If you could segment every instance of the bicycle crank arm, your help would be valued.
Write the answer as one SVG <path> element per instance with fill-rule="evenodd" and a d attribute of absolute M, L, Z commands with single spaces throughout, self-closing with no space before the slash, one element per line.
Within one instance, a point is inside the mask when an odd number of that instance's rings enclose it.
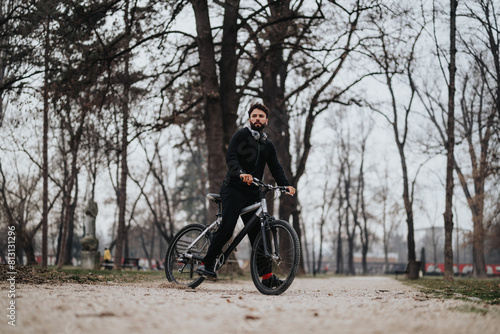
<path fill-rule="evenodd" d="M 187 253 L 188 254 L 184 254 L 184 257 L 191 259 L 198 260 L 196 261 L 201 261 L 205 258 L 204 257 L 199 255 Z"/>

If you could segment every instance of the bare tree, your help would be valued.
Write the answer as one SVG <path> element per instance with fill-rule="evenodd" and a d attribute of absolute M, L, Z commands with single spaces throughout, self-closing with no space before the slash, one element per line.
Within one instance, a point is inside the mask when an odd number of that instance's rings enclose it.
<path fill-rule="evenodd" d="M 335 198 L 339 195 L 340 183 L 340 179 L 338 180 L 336 185 L 332 188 L 330 184 L 330 178 L 327 178 L 322 186 L 322 190 L 321 211 L 319 223 L 319 252 L 317 262 L 316 270 L 313 272 L 320 272 L 322 269 L 323 253 L 323 249 L 325 238 L 325 228 L 328 226 L 327 223 L 330 222 L 332 207 L 333 209 Z M 331 154 L 327 160 L 325 168 L 323 171 L 325 175 L 333 175 L 334 159 L 333 154 Z"/>
<path fill-rule="evenodd" d="M 474 233 L 473 232 L 474 276 L 485 277 L 484 240 L 484 205 L 486 180 L 493 171 L 495 148 L 492 146 L 498 107 L 498 72 L 495 63 L 498 58 L 498 37 L 491 32 L 496 30 L 495 20 L 491 21 L 490 17 L 493 3 L 480 1 L 466 6 L 465 13 L 460 13 L 461 17 L 471 18 L 474 25 L 479 21 L 481 29 L 477 34 L 476 29 L 459 32 L 459 41 L 464 50 L 464 55 L 468 56 L 469 67 L 459 71 L 459 78 L 462 82 L 460 92 L 460 107 L 461 115 L 456 116 L 452 115 L 456 122 L 460 140 L 450 139 L 450 124 L 445 124 L 443 115 L 447 115 L 450 122 L 451 95 L 448 99 L 449 103 L 446 107 L 433 92 L 432 88 L 426 87 L 419 95 L 424 105 L 430 119 L 438 131 L 439 139 L 443 147 L 448 147 L 450 140 L 467 145 L 466 150 L 470 160 L 471 172 L 464 172 L 465 164 L 454 154 L 453 159 L 453 168 L 457 175 L 473 217 Z M 441 65 L 443 52 L 440 45 L 434 35 L 436 49 Z M 450 78 L 447 82 L 450 94 L 456 90 L 454 81 Z M 457 15 L 456 10 L 457 3 L 452 1 L 450 5 L 451 15 Z M 447 238 L 451 238 L 449 230 L 452 226 L 448 223 Z M 446 78 L 444 67 L 440 66 L 444 77 Z M 452 275 L 452 271 L 447 274 L 447 280 Z M 454 45 L 449 52 L 456 50 Z M 479 8 L 472 6 L 479 4 Z M 482 36 L 488 36 L 485 40 Z M 470 174 L 471 178 L 466 176 Z"/>
<path fill-rule="evenodd" d="M 474 253 L 474 275 L 481 277 L 486 277 L 484 254 L 484 219 L 486 190 L 486 183 L 488 178 L 492 172 L 492 156 L 495 152 L 495 148 L 491 146 L 494 127 L 495 107 L 491 105 L 488 101 L 492 101 L 486 96 L 487 85 L 480 79 L 480 83 L 470 82 L 466 76 L 462 89 L 462 98 L 461 105 L 462 117 L 458 121 L 460 128 L 461 136 L 467 143 L 472 172 L 473 191 L 470 190 L 470 186 L 468 178 L 462 169 L 458 161 L 454 161 L 454 167 L 472 213 L 474 228 L 474 239 L 473 243 Z M 472 71 L 473 74 L 478 72 Z"/>
<path fill-rule="evenodd" d="M 41 227 L 41 222 L 36 224 L 30 228 L 30 224 L 33 220 L 35 213 L 35 207 L 33 202 L 37 185 L 41 178 L 40 174 L 22 176 L 16 162 L 17 176 L 17 189 L 7 189 L 8 181 L 6 177 L 1 164 L 0 165 L 0 173 L 1 179 L 0 194 L 2 202 L 2 211 L 7 219 L 8 224 L 16 227 L 16 235 L 20 245 L 24 251 L 27 258 L 27 264 L 32 265 L 37 264 L 33 243 L 33 239 L 36 233 Z M 19 263 L 23 263 L 21 254 L 17 254 Z"/>
<path fill-rule="evenodd" d="M 444 247 L 445 259 L 445 266 L 444 279 L 448 281 L 453 281 L 453 254 L 452 243 L 453 221 L 453 190 L 454 184 L 453 180 L 454 160 L 455 136 L 455 86 L 456 64 L 456 13 L 458 0 L 450 0 L 450 54 L 449 73 L 448 96 L 448 108 L 446 134 L 447 138 L 445 146 L 447 153 L 446 178 L 446 193 L 444 219 L 445 233 L 445 243 Z"/>
<path fill-rule="evenodd" d="M 337 231 L 336 254 L 336 274 L 344 274 L 344 265 L 343 242 L 342 231 L 344 216 L 348 215 L 348 210 L 346 210 L 344 202 L 344 194 L 340 192 L 343 188 L 341 187 L 339 193 L 338 200 L 337 221 L 338 227 Z M 338 175 L 338 181 L 340 185 L 344 174 L 345 166 L 345 162 L 342 158 L 340 166 L 340 172 Z"/>
<path fill-rule="evenodd" d="M 417 43 L 422 32 L 422 28 L 406 30 L 409 26 L 405 20 L 407 15 L 410 11 L 396 6 L 392 7 L 380 6 L 370 17 L 373 25 L 376 29 L 371 43 L 367 43 L 365 49 L 367 54 L 379 68 L 382 74 L 384 83 L 389 93 L 390 111 L 385 111 L 372 104 L 370 106 L 373 110 L 381 115 L 388 122 L 392 129 L 400 160 L 403 178 L 403 200 L 406 213 L 406 218 L 408 230 L 408 261 L 410 270 L 409 277 L 414 279 L 418 277 L 418 269 L 416 265 L 416 258 L 414 232 L 413 201 L 414 195 L 409 176 L 406 148 L 409 132 L 409 120 L 416 92 L 413 82 L 413 71 L 415 63 L 415 54 Z M 396 87 L 399 77 L 405 78 L 409 89 L 407 103 L 399 101 L 404 99 Z M 388 22 L 397 23 L 397 28 L 389 28 L 384 24 Z"/>
<path fill-rule="evenodd" d="M 352 171 L 354 163 L 354 159 L 350 157 L 353 150 L 351 143 L 349 132 L 345 138 L 341 138 L 341 157 L 344 166 L 342 175 L 343 195 L 345 203 L 344 220 L 344 224 L 347 237 L 348 249 L 348 274 L 355 275 L 354 260 L 354 255 L 356 235 L 358 228 L 357 219 L 359 204 L 359 197 L 353 198 L 352 190 L 359 185 L 355 180 L 355 179 L 352 175 Z M 353 207 L 353 201 L 356 201 L 355 207 Z M 351 214 L 353 214 L 353 217 L 351 221 Z M 354 195 L 356 197 L 356 191 Z"/>
<path fill-rule="evenodd" d="M 42 226 L 41 211 L 39 204 L 41 197 L 37 190 L 42 175 L 39 170 L 34 172 L 30 168 L 27 174 L 19 169 L 17 161 L 13 161 L 13 168 L 9 169 L 16 172 L 11 176 L 15 178 L 15 182 L 6 176 L 4 171 L 2 162 L 0 162 L 0 211 L 5 218 L 5 222 L 16 228 L 16 238 L 18 239 L 20 248 L 26 256 L 28 265 L 36 265 L 34 238 L 36 234 Z M 61 193 L 59 191 L 48 204 L 47 210 L 50 212 Z M 18 263 L 23 263 L 21 252 L 18 253 Z"/>
<path fill-rule="evenodd" d="M 50 26 L 49 13 L 47 13 L 47 18 L 45 24 L 44 62 L 44 67 L 45 71 L 44 76 L 43 107 L 43 164 L 42 170 L 43 186 L 43 193 L 42 204 L 43 208 L 42 213 L 42 268 L 47 268 L 48 262 L 48 186 L 48 143 L 49 113 L 49 71 L 50 61 L 49 57 L 50 51 Z"/>
<path fill-rule="evenodd" d="M 199 68 L 199 72 L 203 98 L 204 110 L 205 133 L 208 152 L 208 160 L 207 165 L 208 173 L 209 191 L 217 192 L 225 175 L 224 169 L 220 168 L 220 162 L 225 160 L 224 147 L 223 143 L 224 135 L 223 126 L 223 117 L 221 103 L 220 88 L 218 80 L 216 59 L 212 31 L 209 14 L 208 4 L 206 0 L 191 0 L 195 15 L 196 22 L 198 51 L 200 61 Z M 237 11 L 231 10 L 234 14 L 236 20 Z"/>
<path fill-rule="evenodd" d="M 356 197 L 356 207 L 359 201 L 360 209 L 361 221 L 357 220 L 357 224 L 360 230 L 360 234 L 362 257 L 362 270 L 364 275 L 368 274 L 367 259 L 367 254 L 369 250 L 371 238 L 371 233 L 368 227 L 368 217 L 369 215 L 367 211 L 365 199 L 365 191 L 366 187 L 365 180 L 365 161 L 366 145 L 368 137 L 371 131 L 371 127 L 367 133 L 362 133 L 361 146 L 361 150 L 360 155 L 361 155 L 359 171 L 358 176 L 358 185 Z M 355 222 L 357 219 L 355 217 Z"/>
<path fill-rule="evenodd" d="M 131 177 L 132 180 L 136 183 L 145 199 L 148 207 L 153 217 L 152 222 L 158 230 L 165 241 L 166 241 L 169 245 L 174 235 L 175 229 L 171 196 L 169 194 L 170 190 L 169 190 L 166 177 L 168 171 L 164 169 L 160 153 L 160 149 L 159 136 L 153 143 L 153 155 L 149 157 L 146 145 L 141 138 L 139 141 L 145 152 L 148 165 L 148 169 L 144 183 L 141 185 L 135 178 Z M 145 189 L 147 178 L 151 173 L 156 181 L 153 189 L 158 189 L 153 192 L 152 196 L 148 193 L 146 193 Z"/>
<path fill-rule="evenodd" d="M 83 104 L 84 107 L 76 118 L 76 127 L 75 129 L 71 115 L 71 108 L 64 110 L 62 114 L 64 118 L 61 119 L 61 126 L 63 129 L 67 129 L 70 137 L 68 143 L 68 152 L 62 152 L 71 154 L 71 160 L 69 166 L 69 173 L 68 182 L 66 186 L 65 196 L 63 199 L 64 214 L 62 222 L 62 229 L 61 240 L 59 247 L 58 268 L 62 268 L 62 265 L 66 263 L 67 245 L 68 235 L 72 237 L 72 231 L 75 205 L 75 202 L 78 197 L 77 179 L 79 171 L 78 163 L 79 159 L 79 150 L 82 139 L 83 130 L 85 123 L 86 116 L 89 111 L 85 106 L 89 104 Z M 84 98 L 84 99 L 88 98 L 88 95 Z"/>
<path fill-rule="evenodd" d="M 376 193 L 375 200 L 382 203 L 382 215 L 380 219 L 380 223 L 383 231 L 382 239 L 384 254 L 384 272 L 389 271 L 389 259 L 388 257 L 391 246 L 390 242 L 391 242 L 394 232 L 398 229 L 400 222 L 399 217 L 401 213 L 401 209 L 397 201 L 392 201 L 389 183 L 389 173 L 386 164 L 383 177 L 378 177 L 383 181 L 379 189 Z"/>
<path fill-rule="evenodd" d="M 496 149 L 493 139 L 495 131 L 499 134 L 498 122 L 500 118 L 500 74 L 499 39 L 498 32 L 500 27 L 497 17 L 495 2 L 488 0 L 483 0 L 464 4 L 466 8 L 465 15 L 472 20 L 473 24 L 478 24 L 482 28 L 477 33 L 465 31 L 461 33 L 460 40 L 473 60 L 472 69 L 472 77 L 466 76 L 464 81 L 461 107 L 463 119 L 460 123 L 462 129 L 462 137 L 466 140 L 472 168 L 472 175 L 474 186 L 474 196 L 469 190 L 465 175 L 456 164 L 456 170 L 473 216 L 474 232 L 473 248 L 474 258 L 474 275 L 481 277 L 485 277 L 484 242 L 485 229 L 484 220 L 486 188 L 486 180 L 494 171 L 494 157 Z M 476 147 L 480 148 L 478 153 Z"/>

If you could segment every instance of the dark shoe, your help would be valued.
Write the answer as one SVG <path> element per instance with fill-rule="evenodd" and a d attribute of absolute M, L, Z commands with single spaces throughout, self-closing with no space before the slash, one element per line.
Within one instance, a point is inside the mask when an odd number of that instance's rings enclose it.
<path fill-rule="evenodd" d="M 209 266 L 202 264 L 197 268 L 196 273 L 197 273 L 202 276 L 216 279 L 217 277 L 217 275 L 214 269 L 214 266 Z"/>
<path fill-rule="evenodd" d="M 263 279 L 262 282 L 263 285 L 268 288 L 276 288 L 283 284 L 284 282 L 284 281 L 279 279 L 274 274 L 268 279 Z"/>

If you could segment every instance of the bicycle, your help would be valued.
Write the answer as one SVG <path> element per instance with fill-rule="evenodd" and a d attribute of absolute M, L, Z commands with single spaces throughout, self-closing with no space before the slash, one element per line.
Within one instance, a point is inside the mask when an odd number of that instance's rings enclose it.
<path fill-rule="evenodd" d="M 218 271 L 228 260 L 230 255 L 242 240 L 255 225 L 260 223 L 261 228 L 253 244 L 250 257 L 250 269 L 253 283 L 260 292 L 267 295 L 278 295 L 286 291 L 292 283 L 298 270 L 300 255 L 300 244 L 299 239 L 294 229 L 288 222 L 276 219 L 267 212 L 266 194 L 272 191 L 288 192 L 286 187 L 266 184 L 254 177 L 254 184 L 260 187 L 260 201 L 241 210 L 240 215 L 255 211 L 255 213 L 245 226 L 221 254 L 217 258 L 215 267 Z M 198 275 L 196 270 L 203 260 L 211 240 L 212 233 L 219 229 L 222 219 L 220 194 L 208 193 L 207 198 L 219 205 L 215 221 L 207 226 L 200 224 L 191 224 L 184 227 L 175 235 L 167 251 L 165 259 L 165 273 L 168 281 L 193 288 L 197 288 L 206 278 Z M 262 284 L 260 272 L 263 268 L 269 270 L 281 280 L 279 285 L 271 288 Z"/>

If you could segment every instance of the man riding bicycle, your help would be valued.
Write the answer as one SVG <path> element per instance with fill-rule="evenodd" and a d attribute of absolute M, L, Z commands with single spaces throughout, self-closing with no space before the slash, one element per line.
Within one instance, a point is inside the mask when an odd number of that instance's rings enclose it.
<path fill-rule="evenodd" d="M 282 167 L 278 160 L 275 148 L 263 130 L 268 123 L 269 110 L 265 105 L 256 103 L 249 108 L 249 126 L 237 131 L 231 139 L 226 155 L 226 160 L 228 171 L 220 192 L 222 207 L 222 224 L 214 234 L 206 255 L 203 260 L 202 265 L 195 271 L 200 275 L 212 278 L 217 278 L 215 267 L 216 258 L 221 252 L 225 244 L 230 240 L 236 225 L 241 209 L 260 200 L 259 188 L 252 184 L 254 177 L 262 179 L 266 163 L 278 185 L 286 186 L 290 195 L 294 195 L 296 190 L 289 184 Z M 262 273 L 262 284 L 268 287 L 274 287 L 280 284 L 280 280 L 269 271 Z M 261 228 L 257 224 L 248 234 L 252 245 Z M 242 216 L 242 220 L 246 224 L 252 216 L 253 212 Z"/>

